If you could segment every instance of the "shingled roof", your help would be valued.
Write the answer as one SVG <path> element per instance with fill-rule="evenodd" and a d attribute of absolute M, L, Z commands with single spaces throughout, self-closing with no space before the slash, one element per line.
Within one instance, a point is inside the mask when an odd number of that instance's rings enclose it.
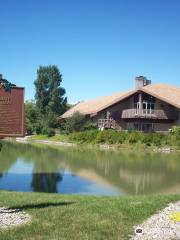
<path fill-rule="evenodd" d="M 153 96 L 178 108 L 180 108 L 180 87 L 176 87 L 171 85 L 163 84 L 151 84 L 153 85 L 148 85 L 140 89 L 143 91 Z"/>
<path fill-rule="evenodd" d="M 180 88 L 165 84 L 152 84 L 141 88 L 126 92 L 117 93 L 110 96 L 107 96 L 95 99 L 82 102 L 81 102 L 77 104 L 62 115 L 61 118 L 67 118 L 72 116 L 75 112 L 79 112 L 85 115 L 92 115 L 96 114 L 102 110 L 107 108 L 108 107 L 121 101 L 139 91 L 142 91 L 155 97 L 176 107 L 180 109 Z"/>

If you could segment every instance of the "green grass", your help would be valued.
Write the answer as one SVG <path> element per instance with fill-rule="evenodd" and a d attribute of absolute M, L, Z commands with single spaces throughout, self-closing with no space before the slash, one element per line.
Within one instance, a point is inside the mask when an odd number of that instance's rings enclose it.
<path fill-rule="evenodd" d="M 32 219 L 30 223 L 25 225 L 13 228 L 10 230 L 0 230 L 0 239 L 7 240 L 11 239 L 14 240 L 20 239 L 31 240 L 55 240 L 59 239 L 64 240 L 76 239 L 80 240 L 93 239 L 93 240 L 118 239 L 123 240 L 128 239 L 128 235 L 133 232 L 133 226 L 140 223 L 157 211 L 165 207 L 169 202 L 179 200 L 180 196 L 155 196 L 121 197 L 102 197 L 86 196 L 66 195 L 35 193 L 19 193 L 3 191 L 0 191 L 0 206 L 7 206 L 15 208 L 19 208 L 25 211 L 31 215 Z"/>
<path fill-rule="evenodd" d="M 32 140 L 46 140 L 55 141 L 59 141 L 63 142 L 68 141 L 68 137 L 67 135 L 57 134 L 56 135 L 52 137 L 48 137 L 47 135 L 34 135 L 29 138 Z"/>

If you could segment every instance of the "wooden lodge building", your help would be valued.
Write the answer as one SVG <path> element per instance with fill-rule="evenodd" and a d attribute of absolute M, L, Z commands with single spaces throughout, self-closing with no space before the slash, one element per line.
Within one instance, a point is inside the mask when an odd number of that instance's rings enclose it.
<path fill-rule="evenodd" d="M 169 130 L 173 125 L 180 125 L 180 88 L 165 84 L 151 84 L 151 81 L 142 76 L 140 76 L 135 78 L 135 89 L 127 92 L 114 94 L 114 95 L 104 97 L 79 103 L 66 112 L 60 117 L 64 118 L 68 118 L 72 116 L 75 112 L 79 112 L 92 120 L 97 122 L 99 128 L 103 129 L 106 128 L 110 128 L 120 130 L 136 130 L 148 132 L 165 132 Z"/>

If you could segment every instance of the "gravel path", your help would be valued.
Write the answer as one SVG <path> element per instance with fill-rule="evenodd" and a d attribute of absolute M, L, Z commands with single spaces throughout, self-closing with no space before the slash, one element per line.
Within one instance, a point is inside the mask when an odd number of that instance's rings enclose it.
<path fill-rule="evenodd" d="M 4 229 L 15 226 L 26 223 L 29 221 L 30 221 L 30 216 L 24 212 L 19 210 L 19 209 L 0 208 L 0 229 Z"/>
<path fill-rule="evenodd" d="M 142 229 L 142 233 L 138 234 L 135 234 L 135 236 L 131 237 L 131 240 L 180 240 L 180 201 L 177 201 L 179 202 L 169 204 L 168 207 L 167 207 L 160 212 L 152 216 L 143 223 L 141 225 L 134 227 L 134 231 L 137 231 L 137 229 Z"/>

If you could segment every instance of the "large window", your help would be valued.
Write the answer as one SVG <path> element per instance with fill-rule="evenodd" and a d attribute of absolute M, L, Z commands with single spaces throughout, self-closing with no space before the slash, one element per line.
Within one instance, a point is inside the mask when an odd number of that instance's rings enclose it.
<path fill-rule="evenodd" d="M 155 98 L 147 94 L 143 93 L 142 94 L 142 109 L 144 114 L 152 114 L 154 112 L 155 106 Z M 138 112 L 139 114 L 139 110 L 141 107 L 141 103 L 139 102 L 140 98 L 139 100 L 139 94 L 136 94 L 134 97 L 134 108 L 137 114 Z"/>
<path fill-rule="evenodd" d="M 143 109 L 144 113 L 148 114 L 152 114 L 154 111 L 153 112 L 154 108 L 154 103 L 145 101 L 143 101 Z"/>
<path fill-rule="evenodd" d="M 154 125 L 153 123 L 139 122 L 136 122 L 132 123 L 128 123 L 128 130 L 142 131 L 145 132 L 153 132 L 154 130 Z"/>

